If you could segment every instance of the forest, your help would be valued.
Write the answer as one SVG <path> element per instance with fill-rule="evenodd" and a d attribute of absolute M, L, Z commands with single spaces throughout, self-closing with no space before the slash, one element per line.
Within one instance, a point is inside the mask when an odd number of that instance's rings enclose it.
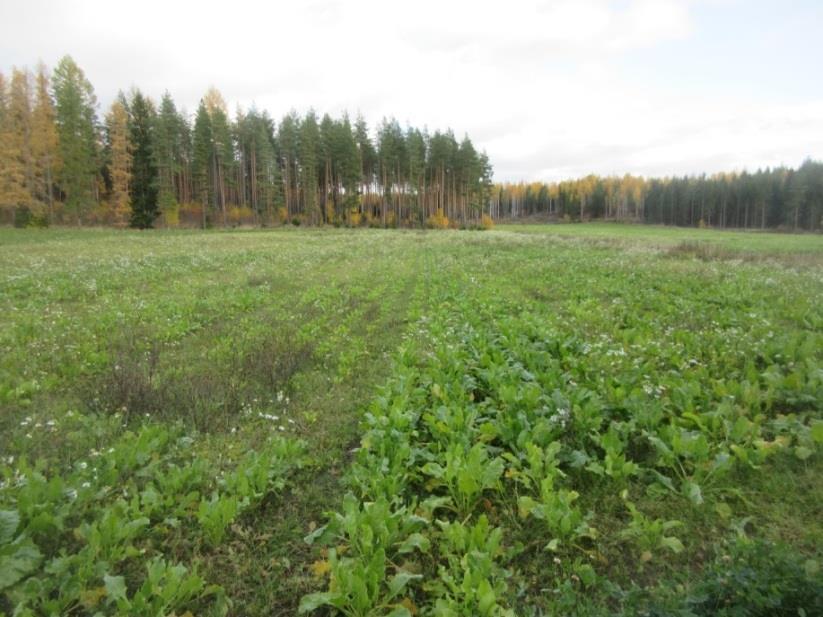
<path fill-rule="evenodd" d="M 212 87 L 203 97 L 192 119 L 166 92 L 158 104 L 136 89 L 117 97 L 101 120 L 93 86 L 71 57 L 65 56 L 50 75 L 42 64 L 34 74 L 25 69 L 13 69 L 10 80 L 0 76 L 0 221 L 21 226 L 59 224 L 147 227 L 269 225 L 277 223 L 393 226 L 466 224 L 479 218 L 489 200 L 492 170 L 486 155 L 477 151 L 468 136 L 458 141 L 451 130 L 433 132 L 400 125 L 395 119 L 384 119 L 373 133 L 362 118 L 320 116 L 312 110 L 302 115 L 292 111 L 276 123 L 265 111 L 236 109 L 233 119 L 220 92 Z"/>
<path fill-rule="evenodd" d="M 572 220 L 600 219 L 681 226 L 755 229 L 779 228 L 787 230 L 821 230 L 823 226 L 823 163 L 807 159 L 798 169 L 783 167 L 738 173 L 648 179 L 628 174 L 622 177 L 603 177 L 592 175 L 579 179 L 554 183 L 512 183 L 495 185 L 489 214 L 494 218 L 519 218 L 540 215 Z"/>
<path fill-rule="evenodd" d="M 783 167 L 746 172 L 663 178 L 589 176 L 552 183 L 492 183 L 493 171 L 487 153 L 477 150 L 468 136 L 458 141 L 452 130 L 430 132 L 385 119 L 372 131 L 363 118 L 319 116 L 313 109 L 302 115 L 293 110 L 277 122 L 265 111 L 237 108 L 232 119 L 220 91 L 210 87 L 192 116 L 176 105 L 169 92 L 157 103 L 137 89 L 120 93 L 101 119 L 93 86 L 73 60 L 66 55 L 51 74 L 41 64 L 34 73 L 26 69 L 13 69 L 9 80 L 0 73 L 0 222 L 17 226 L 76 225 L 155 227 L 269 226 L 277 224 L 464 227 L 492 221 L 535 217 L 568 221 L 603 220 L 700 227 L 820 231 L 823 226 L 823 163 L 807 160 L 797 169 Z"/>

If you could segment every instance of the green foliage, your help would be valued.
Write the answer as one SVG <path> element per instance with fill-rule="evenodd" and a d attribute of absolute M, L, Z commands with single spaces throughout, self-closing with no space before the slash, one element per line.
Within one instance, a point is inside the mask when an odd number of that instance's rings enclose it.
<path fill-rule="evenodd" d="M 622 538 L 631 540 L 642 552 L 641 558 L 644 562 L 651 560 L 656 552 L 666 549 L 674 553 L 681 553 L 685 547 L 679 538 L 667 533 L 673 529 L 682 526 L 682 522 L 674 520 L 651 519 L 638 510 L 634 504 L 627 501 L 626 505 L 630 513 L 631 519 L 627 527 L 619 533 Z"/>
<path fill-rule="evenodd" d="M 439 522 L 442 532 L 440 545 L 445 561 L 438 569 L 439 580 L 434 581 L 429 585 L 436 598 L 433 609 L 433 614 L 442 616 L 477 615 L 485 616 L 514 614 L 505 608 L 506 578 L 508 573 L 496 563 L 502 550 L 502 530 L 498 528 L 491 529 L 487 517 L 481 515 L 473 527 L 457 522 Z"/>
<path fill-rule="evenodd" d="M 821 281 L 814 266 L 816 239 L 762 235 L 703 232 L 730 251 L 761 250 L 761 261 L 696 260 L 660 249 L 693 232 L 621 228 L 610 241 L 598 236 L 603 227 L 589 226 L 562 237 L 494 230 L 485 234 L 285 229 L 272 232 L 163 232 L 162 238 L 131 231 L 1 230 L 0 422 L 4 437 L 0 462 L 0 499 L 3 572 L 13 573 L 0 595 L 0 610 L 8 614 L 219 613 L 228 609 L 254 614 L 294 613 L 303 594 L 303 611 L 358 614 L 642 614 L 651 602 L 685 612 L 685 600 L 727 551 L 721 540 L 733 529 L 789 542 L 804 573 L 812 573 L 819 560 L 821 350 Z M 757 574 L 770 598 L 795 588 Z"/>
<path fill-rule="evenodd" d="M 254 507 L 265 496 L 284 487 L 286 476 L 301 462 L 302 445 L 275 436 L 261 452 L 251 453 L 227 478 L 219 490 L 203 461 L 191 458 L 189 450 L 192 440 L 180 427 L 146 424 L 135 433 L 126 432 L 104 452 L 96 452 L 91 466 L 85 460 L 63 475 L 46 475 L 46 469 L 30 468 L 22 459 L 17 466 L 15 485 L 4 489 L 2 499 L 16 509 L 0 511 L 0 589 L 17 612 L 60 613 L 79 603 L 89 609 L 104 601 L 122 614 L 145 615 L 167 614 L 195 602 L 208 604 L 217 615 L 226 607 L 224 594 L 218 586 L 210 585 L 183 564 L 171 565 L 163 555 L 163 544 L 176 527 L 197 524 L 202 531 L 191 536 L 197 544 L 215 548 L 225 539 L 229 527 L 242 510 Z M 94 417 L 75 417 L 82 428 L 105 427 Z M 145 575 L 131 571 L 136 558 L 146 562 Z M 136 591 L 128 596 L 126 579 L 137 583 Z M 199 495 L 212 491 L 212 498 L 197 500 Z"/>
<path fill-rule="evenodd" d="M 139 228 L 151 228 L 159 214 L 158 201 L 158 179 L 155 149 L 159 145 L 155 143 L 156 121 L 157 115 L 153 103 L 139 92 L 135 91 L 129 107 L 129 127 L 132 158 L 131 180 L 129 189 L 131 208 L 131 226 Z"/>
<path fill-rule="evenodd" d="M 446 487 L 459 515 L 464 516 L 471 512 L 483 491 L 495 488 L 504 469 L 504 461 L 498 457 L 490 459 L 486 447 L 479 442 L 467 451 L 461 444 L 452 444 L 443 455 L 443 465 L 431 462 L 423 466 L 422 472 L 432 478 L 431 486 L 441 483 Z"/>
<path fill-rule="evenodd" d="M 703 574 L 702 580 L 690 591 L 686 603 L 693 615 L 714 615 L 722 617 L 781 615 L 814 615 L 823 612 L 823 584 L 820 577 L 817 561 L 805 559 L 788 547 L 761 541 L 754 541 L 743 538 L 734 541 Z"/>
<path fill-rule="evenodd" d="M 713 616 L 724 617 L 808 616 L 820 614 L 823 609 L 823 584 L 819 575 L 818 561 L 806 558 L 785 545 L 738 536 L 722 544 L 716 558 L 707 566 L 698 579 L 685 588 L 655 590 L 649 598 L 641 598 L 633 602 L 626 614 L 665 615 L 685 615 L 691 617 Z"/>
<path fill-rule="evenodd" d="M 71 57 L 65 55 L 55 68 L 52 80 L 55 102 L 56 120 L 62 166 L 60 177 L 60 185 L 66 196 L 66 204 L 76 223 L 81 221 L 95 198 L 95 186 L 98 168 L 96 102 L 92 85 Z"/>
<path fill-rule="evenodd" d="M 658 577 L 673 570 L 677 561 L 705 547 L 697 522 L 705 517 L 728 525 L 730 507 L 707 508 L 721 496 L 737 495 L 732 476 L 743 472 L 757 473 L 781 452 L 812 461 L 816 451 L 814 413 L 819 407 L 819 373 L 797 366 L 817 366 L 818 353 L 765 325 L 737 326 L 732 338 L 721 323 L 738 324 L 736 295 L 716 283 L 711 291 L 684 275 L 673 275 L 642 260 L 653 272 L 624 274 L 645 281 L 629 284 L 607 273 L 622 262 L 615 257 L 605 266 L 568 259 L 587 272 L 561 289 L 571 296 L 560 313 L 530 300 L 521 280 L 507 287 L 489 273 L 483 281 L 495 287 L 495 297 L 485 288 L 444 281 L 435 302 L 439 310 L 419 322 L 418 331 L 426 332 L 425 346 L 408 341 L 397 353 L 393 377 L 365 414 L 365 432 L 350 476 L 366 509 L 392 520 L 415 503 L 429 503 L 434 521 L 417 532 L 426 540 L 426 557 L 413 561 L 424 577 L 412 583 L 412 596 L 434 614 L 505 614 L 517 605 L 507 578 L 512 577 L 537 598 L 536 590 L 557 584 L 558 594 L 538 604 L 548 612 L 582 609 L 584 590 L 608 595 L 616 585 L 597 572 L 611 559 L 617 559 L 625 570 Z M 347 569 L 359 572 L 402 562 L 397 540 L 380 542 L 363 550 L 360 532 L 327 536 L 332 524 L 315 539 L 353 555 Z M 708 300 L 723 293 L 724 312 L 707 325 L 691 314 L 696 304 Z M 769 314 L 767 294 L 761 289 L 747 292 L 748 301 Z M 688 299 L 670 307 L 655 289 L 660 285 Z M 588 280 L 597 280 L 597 301 L 574 288 Z M 609 505 L 619 493 L 642 495 L 642 505 L 622 499 L 620 508 Z M 531 570 L 511 573 L 506 566 L 530 560 Z M 380 605 L 378 588 L 370 588 L 368 611 Z M 560 571 L 553 575 L 542 550 L 548 550 Z M 613 527 L 628 507 L 629 520 L 621 530 Z M 500 542 L 486 550 L 469 538 Z M 666 516 L 645 514 L 647 506 L 665 510 Z M 665 566 L 652 571 L 643 565 L 651 560 Z M 345 512 L 360 511 L 347 501 Z M 750 358 L 761 357 L 759 371 Z M 508 534 L 508 551 L 501 546 Z"/>

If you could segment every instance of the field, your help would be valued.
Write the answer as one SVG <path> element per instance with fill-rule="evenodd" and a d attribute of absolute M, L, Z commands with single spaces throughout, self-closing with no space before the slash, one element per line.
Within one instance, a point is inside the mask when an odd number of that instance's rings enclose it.
<path fill-rule="evenodd" d="M 0 615 L 291 615 L 297 613 L 368 615 L 823 615 L 823 478 L 823 237 L 594 224 L 499 227 L 491 232 L 300 229 L 205 232 L 0 229 Z"/>

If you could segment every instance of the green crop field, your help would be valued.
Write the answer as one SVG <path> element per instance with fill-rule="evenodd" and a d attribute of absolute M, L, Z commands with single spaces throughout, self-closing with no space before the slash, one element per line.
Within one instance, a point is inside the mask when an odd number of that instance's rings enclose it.
<path fill-rule="evenodd" d="M 346 615 L 354 617 L 385 615 L 823 615 L 823 236 L 588 224 L 503 226 L 491 231 L 281 229 L 269 231 L 0 230 L 0 615 Z"/>

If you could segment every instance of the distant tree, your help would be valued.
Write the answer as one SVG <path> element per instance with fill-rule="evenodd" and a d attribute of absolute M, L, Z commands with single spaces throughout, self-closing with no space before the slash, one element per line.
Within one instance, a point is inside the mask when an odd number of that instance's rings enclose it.
<path fill-rule="evenodd" d="M 131 205 L 131 227 L 148 228 L 152 227 L 159 213 L 158 202 L 158 176 L 153 153 L 153 136 L 156 113 L 154 104 L 138 90 L 133 93 L 130 105 L 129 135 L 131 144 L 132 170 L 129 192 Z"/>
<path fill-rule="evenodd" d="M 208 211 L 213 201 L 213 190 L 210 180 L 214 166 L 213 161 L 213 144 L 211 120 L 205 104 L 201 99 L 195 119 L 192 140 L 192 173 L 196 190 L 196 194 L 201 204 L 202 210 L 202 226 L 206 228 L 208 219 Z"/>
<path fill-rule="evenodd" d="M 53 222 L 54 216 L 54 184 L 56 175 L 60 173 L 62 162 L 59 149 L 59 140 L 56 123 L 54 104 L 49 92 L 49 78 L 44 65 L 39 64 L 36 78 L 36 88 L 35 101 L 32 115 L 31 138 L 31 151 L 35 172 L 35 199 L 47 204 L 49 215 L 49 222 Z"/>
<path fill-rule="evenodd" d="M 170 95 L 167 91 L 162 97 L 153 132 L 152 154 L 157 172 L 158 198 L 159 211 L 166 216 L 172 216 L 178 207 L 177 188 L 179 184 L 179 177 L 184 167 L 183 147 L 184 141 L 183 130 L 183 122 Z"/>
<path fill-rule="evenodd" d="M 14 68 L 8 94 L 3 86 L 2 119 L 1 135 L 3 153 L 0 159 L 3 168 L 0 183 L 0 204 L 15 217 L 19 208 L 28 208 L 32 207 L 33 171 L 31 152 L 31 94 L 28 73 Z"/>
<path fill-rule="evenodd" d="M 56 106 L 56 114 L 60 156 L 63 163 L 60 173 L 60 186 L 65 196 L 66 207 L 74 214 L 77 225 L 81 224 L 84 215 L 98 199 L 98 187 L 97 180 L 99 171 L 98 150 L 99 143 L 96 114 L 97 101 L 91 84 L 70 56 L 64 56 L 55 69 L 52 81 Z"/>
<path fill-rule="evenodd" d="M 365 202 L 370 204 L 370 196 L 373 188 L 377 166 L 377 156 L 376 151 L 370 137 L 368 127 L 362 116 L 358 116 L 354 128 L 354 137 L 358 151 L 360 166 L 360 192 L 365 195 Z"/>
<path fill-rule="evenodd" d="M 310 221 L 314 224 L 321 222 L 321 214 L 319 210 L 318 191 L 319 174 L 318 170 L 320 159 L 320 133 L 315 112 L 310 110 L 301 124 L 299 136 L 300 150 L 300 187 L 303 204 L 303 212 L 308 216 Z"/>
<path fill-rule="evenodd" d="M 129 127 L 129 115 L 123 103 L 119 100 L 114 100 L 106 117 L 108 164 L 111 183 L 111 206 L 113 222 L 120 224 L 124 223 L 130 215 L 131 206 L 129 193 L 132 182 L 132 151 Z"/>
<path fill-rule="evenodd" d="M 211 181 L 214 193 L 221 214 L 223 226 L 227 223 L 228 194 L 235 162 L 233 142 L 225 102 L 219 91 L 210 87 L 203 99 L 204 104 L 210 118 L 212 152 L 211 157 L 212 164 L 211 175 Z"/>

